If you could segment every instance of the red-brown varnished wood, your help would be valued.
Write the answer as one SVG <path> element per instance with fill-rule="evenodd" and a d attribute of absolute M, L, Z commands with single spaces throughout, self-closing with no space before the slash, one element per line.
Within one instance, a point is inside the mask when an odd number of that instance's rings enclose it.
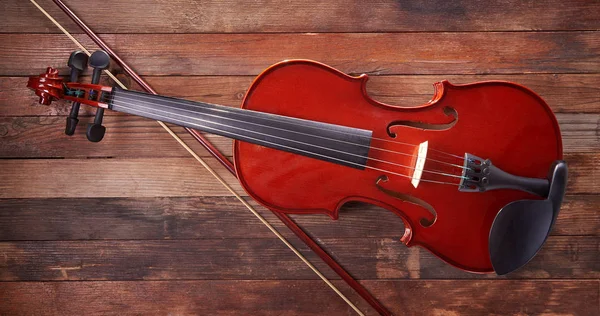
<path fill-rule="evenodd" d="M 446 81 L 435 84 L 435 95 L 429 103 L 416 107 L 394 107 L 374 101 L 365 92 L 367 76 L 351 77 L 325 65 L 309 61 L 296 60 L 277 64 L 264 71 L 252 84 L 243 103 L 243 108 L 370 130 L 373 134 L 367 167 L 364 171 L 241 142 L 234 142 L 234 159 L 239 179 L 249 194 L 270 209 L 287 213 L 325 213 L 336 219 L 340 206 L 349 201 L 368 202 L 385 208 L 402 217 L 406 226 L 402 240 L 407 246 L 421 245 L 451 264 L 471 272 L 493 272 L 488 252 L 488 236 L 493 219 L 502 207 L 515 200 L 537 198 L 531 194 L 512 190 L 501 190 L 478 193 L 459 192 L 457 186 L 459 179 L 425 172 L 418 187 L 414 188 L 408 178 L 396 174 L 411 175 L 411 169 L 381 162 L 386 161 L 406 166 L 413 166 L 415 147 L 393 141 L 415 144 L 429 141 L 429 158 L 454 164 L 462 164 L 462 159 L 437 152 L 441 151 L 460 156 L 470 153 L 488 160 L 507 172 L 528 177 L 545 178 L 552 161 L 562 158 L 561 136 L 556 119 L 544 101 L 532 91 L 513 83 L 494 81 L 456 86 Z M 434 208 L 435 214 L 422 206 L 384 193 L 375 184 L 384 174 L 388 180 L 379 184 L 384 188 L 419 199 Z M 462 169 L 429 160 L 425 165 L 425 170 L 437 170 L 459 176 Z M 423 127 L 423 123 L 441 126 L 453 122 L 454 116 L 448 114 L 448 108 L 455 110 L 458 116 L 455 124 L 440 130 Z M 388 125 L 403 122 L 389 129 L 395 138 L 388 133 Z M 424 180 L 443 181 L 453 184 L 432 183 Z M 417 123 L 420 127 L 405 126 L 407 122 Z M 410 154 L 402 155 L 388 151 L 395 151 Z"/>

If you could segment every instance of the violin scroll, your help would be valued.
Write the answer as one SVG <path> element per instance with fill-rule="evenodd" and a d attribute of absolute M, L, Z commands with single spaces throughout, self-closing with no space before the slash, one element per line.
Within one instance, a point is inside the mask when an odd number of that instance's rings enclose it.
<path fill-rule="evenodd" d="M 38 76 L 34 76 L 29 78 L 28 82 L 27 87 L 35 91 L 35 94 L 39 96 L 39 103 L 45 105 L 50 105 L 52 101 L 57 100 L 62 98 L 63 92 L 63 79 L 58 76 L 58 70 L 51 67 L 48 67 L 45 73 L 43 73 Z"/>
<path fill-rule="evenodd" d="M 80 104 L 83 104 L 99 108 L 97 112 L 93 123 L 88 126 L 87 135 L 88 139 L 93 142 L 98 142 L 103 138 L 105 129 L 102 125 L 102 118 L 104 109 L 108 108 L 108 100 L 112 93 L 112 87 L 104 86 L 98 84 L 100 77 L 102 71 L 108 67 L 109 57 L 105 52 L 101 51 L 95 52 L 90 59 L 90 64 L 94 69 L 91 84 L 87 84 L 75 82 L 88 63 L 88 56 L 84 53 L 80 51 L 75 51 L 71 55 L 67 64 L 71 69 L 70 76 L 70 82 L 65 82 L 59 75 L 58 70 L 51 67 L 47 68 L 46 72 L 39 75 L 30 77 L 28 81 L 27 87 L 35 91 L 35 94 L 39 96 L 39 104 L 49 105 L 54 101 L 62 99 L 73 102 L 71 110 L 66 122 L 65 134 L 69 135 L 73 135 L 78 122 L 78 115 Z"/>
<path fill-rule="evenodd" d="M 107 109 L 108 105 L 106 102 L 112 91 L 112 87 L 93 84 L 75 83 L 77 82 L 64 83 L 64 80 L 58 76 L 58 71 L 52 67 L 48 67 L 46 72 L 39 75 L 30 77 L 28 81 L 27 87 L 31 89 L 40 97 L 39 104 L 49 105 L 54 101 L 62 99 L 77 102 L 94 107 Z"/>

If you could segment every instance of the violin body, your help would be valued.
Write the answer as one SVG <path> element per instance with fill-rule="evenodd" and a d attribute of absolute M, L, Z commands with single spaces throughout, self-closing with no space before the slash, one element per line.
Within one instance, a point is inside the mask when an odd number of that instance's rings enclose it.
<path fill-rule="evenodd" d="M 483 192 L 462 192 L 457 189 L 459 179 L 449 178 L 443 174 L 460 175 L 462 164 L 461 157 L 468 152 L 487 159 L 506 172 L 532 178 L 546 178 L 551 163 L 562 158 L 562 147 L 559 126 L 548 105 L 531 90 L 513 83 L 493 81 L 464 85 L 453 85 L 446 81 L 436 83 L 433 99 L 422 106 L 404 107 L 383 104 L 368 97 L 366 90 L 367 75 L 352 77 L 317 62 L 297 60 L 279 63 L 265 70 L 250 87 L 242 105 L 245 109 L 370 130 L 374 133 L 371 146 L 384 150 L 369 150 L 368 169 L 360 170 L 240 141 L 234 141 L 234 161 L 238 178 L 249 195 L 271 210 L 292 214 L 323 213 L 337 220 L 339 210 L 348 201 L 358 201 L 373 204 L 393 212 L 402 218 L 405 230 L 401 239 L 407 246 L 420 245 L 450 264 L 467 271 L 482 273 L 493 272 L 488 246 L 490 228 L 498 212 L 510 202 L 526 199 L 534 200 L 542 198 L 528 192 L 513 190 L 494 190 Z M 396 165 L 414 166 L 417 148 L 407 144 L 420 144 L 426 141 L 431 149 L 424 169 L 438 170 L 439 174 L 423 174 L 423 179 L 416 188 L 408 178 L 385 174 L 378 170 L 390 170 L 410 176 L 413 170 Z M 392 161 L 398 165 L 385 164 L 379 161 Z"/>
<path fill-rule="evenodd" d="M 463 85 L 453 85 L 446 81 L 436 83 L 434 96 L 428 103 L 414 107 L 391 106 L 374 101 L 366 93 L 367 76 L 352 77 L 319 63 L 305 60 L 293 60 L 274 65 L 257 77 L 246 94 L 241 109 L 97 85 L 100 67 L 95 68 L 91 84 L 64 83 L 56 70 L 50 67 L 40 76 L 30 77 L 27 86 L 34 90 L 41 104 L 50 104 L 53 100 L 64 99 L 74 102 L 65 133 L 70 135 L 76 125 L 79 103 L 98 107 L 94 123 L 88 125 L 86 136 L 94 143 L 102 139 L 105 129 L 101 124 L 105 109 L 146 117 L 234 139 L 234 164 L 238 179 L 250 196 L 275 212 L 301 214 L 322 213 L 337 220 L 340 208 L 349 200 L 375 204 L 396 214 L 405 222 L 402 240 L 407 246 L 420 245 L 452 265 L 471 272 L 507 274 L 526 264 L 541 248 L 557 218 L 567 185 L 567 167 L 562 158 L 561 134 L 556 119 L 547 104 L 531 90 L 513 83 L 492 81 Z M 90 64 L 105 66 L 109 56 L 99 51 L 90 57 Z"/>

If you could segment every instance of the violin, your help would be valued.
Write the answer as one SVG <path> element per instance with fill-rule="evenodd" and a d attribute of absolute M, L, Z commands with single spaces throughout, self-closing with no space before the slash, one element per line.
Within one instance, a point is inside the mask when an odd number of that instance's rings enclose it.
<path fill-rule="evenodd" d="M 126 90 L 98 84 L 102 70 L 108 67 L 109 56 L 98 50 L 88 60 L 94 70 L 91 84 L 78 83 L 77 78 L 88 62 L 87 55 L 75 51 L 69 60 L 71 75 L 67 82 L 51 67 L 39 76 L 30 77 L 27 86 L 35 91 L 40 103 L 47 105 L 60 98 L 74 102 L 65 133 L 72 135 L 78 123 L 77 115 L 80 104 L 98 108 L 94 122 L 88 125 L 87 136 L 90 141 L 99 142 L 107 131 L 102 124 L 102 115 L 106 109 L 158 120 L 233 139 L 235 170 L 242 186 L 251 197 L 273 211 L 291 214 L 325 214 L 337 220 L 341 206 L 350 201 L 370 203 L 393 212 L 404 221 L 404 231 L 401 241 L 408 246 L 420 245 L 451 265 L 469 272 L 507 274 L 526 264 L 542 247 L 558 215 L 567 184 L 567 165 L 562 159 L 562 142 L 558 123 L 549 106 L 534 92 L 518 84 L 502 81 L 487 81 L 455 86 L 447 81 L 435 82 L 433 99 L 421 106 L 403 107 L 384 104 L 370 98 L 366 90 L 367 75 L 351 76 L 318 62 L 306 60 L 287 60 L 269 67 L 256 78 L 247 91 L 240 108 L 236 108 Z"/>

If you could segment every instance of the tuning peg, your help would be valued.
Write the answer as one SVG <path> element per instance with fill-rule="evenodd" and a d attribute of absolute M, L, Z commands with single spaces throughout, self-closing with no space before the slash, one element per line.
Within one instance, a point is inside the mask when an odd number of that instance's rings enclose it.
<path fill-rule="evenodd" d="M 88 56 L 82 51 L 74 51 L 70 56 L 67 64 L 71 69 L 70 82 L 77 82 L 80 74 L 82 72 L 87 68 Z"/>
<path fill-rule="evenodd" d="M 110 58 L 108 54 L 102 50 L 98 50 L 90 56 L 89 65 L 94 68 L 93 71 L 91 84 L 98 84 L 102 71 L 109 67 Z M 89 141 L 96 142 L 101 141 L 104 136 L 106 129 L 102 124 L 104 109 L 99 107 L 95 116 L 94 123 L 88 124 L 88 126 L 86 135 Z"/>
<path fill-rule="evenodd" d="M 101 50 L 96 50 L 90 57 L 89 61 L 89 65 L 94 68 L 91 83 L 94 84 L 98 84 L 101 74 L 104 69 L 108 68 L 110 60 L 109 55 L 105 52 Z"/>
<path fill-rule="evenodd" d="M 88 56 L 82 51 L 74 51 L 70 56 L 67 64 L 71 69 L 70 78 L 70 82 L 77 82 L 82 71 L 87 68 Z M 65 134 L 70 136 L 74 134 L 77 125 L 79 121 L 78 118 L 78 114 L 80 106 L 80 102 L 73 102 L 70 113 L 66 120 Z"/>
<path fill-rule="evenodd" d="M 103 108 L 99 108 L 96 113 L 95 120 L 94 118 L 94 123 L 88 125 L 87 131 L 86 135 L 89 141 L 94 142 L 98 142 L 102 140 L 104 136 L 106 129 L 102 124 L 103 114 L 104 109 Z"/>

